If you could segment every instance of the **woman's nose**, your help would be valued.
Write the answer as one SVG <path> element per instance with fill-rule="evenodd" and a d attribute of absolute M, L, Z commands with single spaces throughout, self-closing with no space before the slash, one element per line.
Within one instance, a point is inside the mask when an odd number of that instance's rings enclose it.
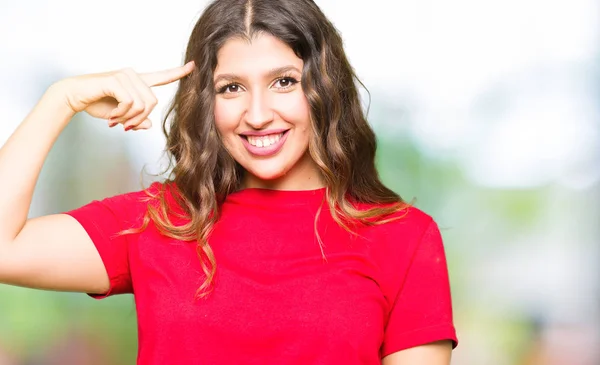
<path fill-rule="evenodd" d="M 259 93 L 257 94 L 251 95 L 246 113 L 245 114 L 245 120 L 248 125 L 255 129 L 262 129 L 272 122 L 274 118 L 274 113 L 269 104 L 268 96 Z"/>

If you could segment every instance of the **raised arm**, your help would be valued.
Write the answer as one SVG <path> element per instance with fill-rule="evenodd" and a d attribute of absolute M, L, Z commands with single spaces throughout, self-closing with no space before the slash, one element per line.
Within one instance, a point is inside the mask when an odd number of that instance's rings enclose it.
<path fill-rule="evenodd" d="M 146 129 L 152 126 L 148 116 L 156 104 L 156 99 L 150 88 L 179 80 L 194 69 L 193 62 L 183 66 L 168 70 L 145 74 L 138 74 L 129 69 L 105 73 L 79 76 L 62 80 L 51 86 L 38 103 L 0 150 L 0 243 L 0 283 L 43 289 L 103 293 L 108 290 L 109 282 L 105 268 L 95 247 L 83 227 L 72 217 L 62 214 L 27 219 L 35 185 L 46 157 L 59 135 L 76 113 L 83 111 L 97 118 L 107 119 L 110 127 L 121 123 L 125 129 Z"/>

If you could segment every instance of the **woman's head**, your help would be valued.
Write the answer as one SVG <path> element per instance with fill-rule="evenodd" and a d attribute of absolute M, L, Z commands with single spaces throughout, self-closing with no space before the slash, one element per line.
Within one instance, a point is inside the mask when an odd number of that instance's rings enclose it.
<path fill-rule="evenodd" d="M 214 106 L 215 124 L 225 148 L 233 158 L 246 172 L 242 184 L 247 187 L 266 187 L 281 189 L 301 189 L 322 187 L 317 167 L 308 153 L 309 138 L 312 132 L 309 106 L 301 86 L 303 63 L 287 45 L 277 38 L 267 33 L 257 33 L 250 39 L 237 37 L 228 39 L 218 52 L 218 63 L 213 77 L 216 91 Z"/>
<path fill-rule="evenodd" d="M 169 146 L 179 165 L 187 169 L 199 163 L 203 168 L 195 170 L 205 175 L 210 170 L 215 192 L 223 195 L 253 181 L 277 188 L 302 189 L 317 184 L 329 186 L 342 185 L 340 191 L 352 190 L 353 181 L 360 182 L 360 176 L 374 174 L 375 138 L 363 115 L 353 71 L 346 58 L 339 33 L 312 0 L 216 0 L 207 7 L 194 28 L 188 46 L 185 61 L 194 60 L 198 69 L 181 83 L 175 106 L 175 117 L 170 131 Z M 268 138 L 247 137 L 247 134 L 273 134 Z M 266 141 L 276 144 L 268 149 L 264 147 Z M 176 167 L 175 176 L 182 172 Z"/>
<path fill-rule="evenodd" d="M 399 210 L 400 198 L 380 182 L 375 166 L 376 143 L 374 133 L 364 117 L 357 88 L 358 81 L 346 57 L 340 34 L 312 0 L 215 0 L 205 10 L 192 31 L 185 58 L 195 62 L 196 70 L 181 81 L 169 115 L 171 122 L 167 129 L 167 118 L 163 127 L 167 136 L 167 147 L 174 160 L 173 179 L 179 193 L 179 203 L 191 217 L 190 225 L 180 228 L 173 227 L 157 213 L 149 215 L 174 236 L 194 231 L 202 249 L 214 264 L 207 240 L 211 227 L 219 216 L 219 206 L 228 194 L 243 187 L 255 186 L 291 190 L 300 190 L 326 186 L 327 202 L 335 219 L 344 226 L 347 217 L 370 223 L 373 217 Z M 384 208 L 379 207 L 365 211 L 356 210 L 350 201 L 385 204 Z"/>

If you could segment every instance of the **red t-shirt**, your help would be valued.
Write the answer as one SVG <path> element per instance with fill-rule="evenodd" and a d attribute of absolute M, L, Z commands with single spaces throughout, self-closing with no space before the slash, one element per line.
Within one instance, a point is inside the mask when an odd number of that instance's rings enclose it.
<path fill-rule="evenodd" d="M 442 240 L 436 223 L 426 213 L 411 207 L 401 219 L 384 225 L 359 228 L 355 237 L 337 225 L 324 205 L 317 225 L 326 259 L 324 260 L 315 232 L 314 219 L 324 197 L 325 189 L 306 191 L 281 191 L 261 189 L 245 189 L 228 196 L 209 240 L 218 264 L 213 291 L 206 299 L 196 299 L 195 295 L 204 278 L 194 242 L 184 242 L 162 236 L 152 224 L 140 234 L 118 235 L 121 230 L 140 226 L 147 205 L 145 192 L 130 193 L 94 202 L 68 213 L 80 222 L 96 245 L 110 278 L 110 290 L 106 295 L 134 293 L 138 320 L 139 342 L 138 364 L 362 364 L 380 365 L 382 356 L 404 349 L 444 339 L 458 343 L 453 325 L 449 281 Z M 155 183 L 150 189 L 156 190 L 159 185 Z"/>

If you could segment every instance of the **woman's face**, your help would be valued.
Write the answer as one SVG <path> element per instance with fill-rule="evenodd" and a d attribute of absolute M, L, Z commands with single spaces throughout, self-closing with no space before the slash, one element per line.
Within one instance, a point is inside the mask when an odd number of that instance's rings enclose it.
<path fill-rule="evenodd" d="M 233 38 L 227 41 L 218 52 L 218 64 L 214 73 L 214 83 L 216 88 L 215 113 L 216 125 L 224 145 L 231 155 L 247 172 L 243 182 L 245 187 L 253 187 L 288 190 L 303 190 L 323 187 L 317 167 L 308 153 L 309 138 L 312 132 L 310 122 L 310 109 L 300 83 L 302 74 L 303 62 L 285 43 L 268 34 L 259 34 L 250 41 L 238 38 Z"/>

